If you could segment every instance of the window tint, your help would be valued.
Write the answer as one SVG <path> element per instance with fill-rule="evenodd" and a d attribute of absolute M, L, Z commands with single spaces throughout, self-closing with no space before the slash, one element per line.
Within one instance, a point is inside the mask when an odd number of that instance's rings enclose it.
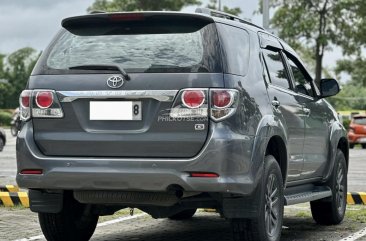
<path fill-rule="evenodd" d="M 282 58 L 279 52 L 276 52 L 265 49 L 263 49 L 264 58 L 265 60 L 272 84 L 283 87 L 284 88 L 289 89 L 290 87 L 288 79 L 289 79 L 283 63 Z"/>
<path fill-rule="evenodd" d="M 295 90 L 300 93 L 311 96 L 315 96 L 313 94 L 313 91 L 310 83 L 306 75 L 302 72 L 301 68 L 296 65 L 294 61 L 289 58 L 288 57 L 288 61 L 290 65 L 292 73 L 293 73 L 295 84 Z"/>
<path fill-rule="evenodd" d="M 249 63 L 249 51 L 250 47 L 249 38 L 249 34 L 245 30 L 227 25 L 223 24 L 217 24 L 218 29 L 221 36 L 221 42 L 223 46 L 223 53 L 225 61 L 225 72 L 227 73 L 244 76 L 247 72 Z"/>
<path fill-rule="evenodd" d="M 132 30 L 130 35 L 126 30 L 120 34 L 117 30 L 114 34 L 83 35 L 76 35 L 67 31 L 58 39 L 47 60 L 47 64 L 51 69 L 66 70 L 71 67 L 83 65 L 114 64 L 119 64 L 128 72 L 155 72 L 159 73 L 164 72 L 222 72 L 220 63 L 218 38 L 213 38 L 216 34 L 215 24 L 211 24 L 193 32 L 176 32 L 172 31 L 167 33 L 160 33 L 160 28 L 151 26 L 146 32 L 140 31 L 136 34 Z"/>

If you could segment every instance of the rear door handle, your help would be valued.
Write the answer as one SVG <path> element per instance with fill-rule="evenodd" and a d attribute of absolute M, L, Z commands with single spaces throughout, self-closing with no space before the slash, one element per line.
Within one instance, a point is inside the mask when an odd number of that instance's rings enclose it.
<path fill-rule="evenodd" d="M 280 106 L 280 102 L 278 100 L 274 100 L 271 102 L 272 106 L 275 106 L 273 107 L 278 108 Z"/>

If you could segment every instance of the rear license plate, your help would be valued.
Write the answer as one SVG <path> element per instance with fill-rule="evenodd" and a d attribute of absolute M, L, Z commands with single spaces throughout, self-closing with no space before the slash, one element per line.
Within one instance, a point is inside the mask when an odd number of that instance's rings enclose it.
<path fill-rule="evenodd" d="M 142 120 L 142 116 L 141 101 L 90 101 L 90 117 L 89 115 L 90 120 Z"/>

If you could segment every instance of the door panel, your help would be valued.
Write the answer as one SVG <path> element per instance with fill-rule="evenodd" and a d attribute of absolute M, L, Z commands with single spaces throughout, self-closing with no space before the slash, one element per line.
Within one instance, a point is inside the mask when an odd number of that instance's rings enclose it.
<path fill-rule="evenodd" d="M 302 173 L 302 178 L 307 178 L 318 177 L 322 176 L 325 167 L 327 162 L 329 150 L 330 121 L 328 121 L 327 114 L 327 105 L 324 104 L 323 100 L 316 101 L 309 101 L 304 103 L 304 107 L 310 111 L 307 115 L 305 119 L 305 131 L 304 154 L 304 165 Z"/>
<path fill-rule="evenodd" d="M 287 141 L 289 161 L 288 166 L 288 181 L 300 180 L 301 173 L 303 166 L 303 157 L 304 135 L 304 118 L 303 109 L 296 95 L 290 91 L 287 91 L 280 88 L 271 85 L 268 89 L 268 93 L 271 101 L 275 100 L 280 104 L 278 108 L 274 107 L 274 114 L 277 119 L 281 121 L 287 132 Z"/>
<path fill-rule="evenodd" d="M 292 86 L 286 66 L 280 51 L 274 51 L 263 49 L 263 55 L 270 80 L 268 91 L 270 101 L 273 107 L 273 112 L 275 117 L 282 125 L 285 130 L 287 137 L 287 150 L 289 158 L 288 165 L 288 181 L 292 181 L 300 179 L 303 163 L 304 128 L 304 120 L 303 107 L 296 93 L 291 90 Z"/>

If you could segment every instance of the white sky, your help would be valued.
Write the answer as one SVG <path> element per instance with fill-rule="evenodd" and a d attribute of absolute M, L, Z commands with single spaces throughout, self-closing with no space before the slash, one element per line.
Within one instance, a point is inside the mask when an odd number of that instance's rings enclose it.
<path fill-rule="evenodd" d="M 54 0 L 0 0 L 0 53 L 8 54 L 22 47 L 31 47 L 40 50 L 44 49 L 61 26 L 60 23 L 63 18 L 71 16 L 85 14 L 87 7 L 92 4 L 95 0 L 64 0 L 60 1 Z M 222 0 L 222 4 L 232 7 L 240 7 L 243 12 L 242 17 L 252 19 L 252 22 L 262 26 L 262 15 L 253 15 L 253 12 L 257 10 L 258 6 L 258 0 Z M 334 51 L 326 53 L 324 61 L 325 65 L 331 68 L 335 67 L 335 61 L 341 58 L 343 53 L 338 49 L 334 49 Z M 184 12 L 194 12 L 195 7 L 191 6 L 183 9 Z M 203 0 L 205 6 L 208 0 Z"/>

